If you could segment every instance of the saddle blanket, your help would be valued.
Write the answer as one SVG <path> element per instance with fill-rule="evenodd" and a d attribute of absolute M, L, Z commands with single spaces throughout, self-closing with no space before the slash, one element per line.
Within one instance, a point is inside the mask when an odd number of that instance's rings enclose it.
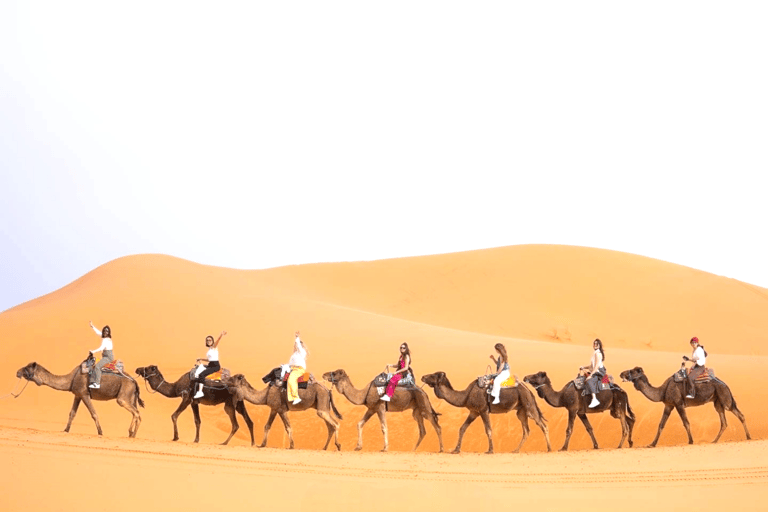
<path fill-rule="evenodd" d="M 102 372 L 124 373 L 124 364 L 122 360 L 114 360 L 103 367 L 102 368 Z"/>
<path fill-rule="evenodd" d="M 715 378 L 715 374 L 714 369 L 705 367 L 705 371 L 696 378 L 695 383 L 704 383 L 709 382 Z M 688 372 L 684 369 L 679 370 L 681 371 L 675 372 L 674 377 L 674 382 L 682 382 L 686 380 Z"/>
<path fill-rule="evenodd" d="M 274 385 L 278 387 L 285 387 L 284 383 L 286 383 L 290 372 L 283 372 L 281 367 L 276 367 L 263 377 L 262 380 L 265 384 Z M 306 389 L 309 383 L 313 380 L 313 376 L 308 371 L 298 378 L 298 385 L 299 389 Z"/>
<path fill-rule="evenodd" d="M 379 396 L 383 396 L 386 391 L 386 387 L 393 374 L 383 372 L 375 377 L 372 383 L 376 388 Z M 405 376 L 398 381 L 396 387 L 399 388 L 411 388 L 416 386 L 411 373 L 406 373 Z"/>

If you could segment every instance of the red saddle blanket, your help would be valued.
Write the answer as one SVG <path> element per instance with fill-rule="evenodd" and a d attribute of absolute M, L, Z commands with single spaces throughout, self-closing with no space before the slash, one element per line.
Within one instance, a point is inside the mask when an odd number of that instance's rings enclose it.
<path fill-rule="evenodd" d="M 309 382 L 310 376 L 310 372 L 306 372 L 298 378 L 298 383 L 302 383 Z M 286 373 L 283 378 L 282 380 L 283 382 L 287 382 L 289 374 L 290 373 Z"/>
<path fill-rule="evenodd" d="M 112 372 L 117 373 L 122 373 L 122 368 L 123 366 L 121 361 L 117 360 L 114 360 L 102 367 L 102 371 Z"/>

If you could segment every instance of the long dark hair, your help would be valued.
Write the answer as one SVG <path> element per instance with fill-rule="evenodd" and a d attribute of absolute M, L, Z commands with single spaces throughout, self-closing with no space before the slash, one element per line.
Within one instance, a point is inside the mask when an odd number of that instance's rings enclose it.
<path fill-rule="evenodd" d="M 404 359 L 406 355 L 409 357 L 411 362 L 412 362 L 412 358 L 410 350 L 408 345 L 406 342 L 402 342 L 399 347 L 405 347 L 405 353 L 401 353 L 400 356 L 400 360 Z"/>
<path fill-rule="evenodd" d="M 603 345 L 601 340 L 596 338 L 593 343 L 598 343 L 602 358 L 603 362 L 605 361 L 605 354 L 603 349 Z"/>
<path fill-rule="evenodd" d="M 493 347 L 500 353 L 502 360 L 502 362 L 508 364 L 508 355 L 506 350 L 503 344 L 499 343 L 498 343 Z"/>
<path fill-rule="evenodd" d="M 105 325 L 102 330 L 102 338 L 110 338 L 111 336 L 111 330 L 109 326 L 107 325 Z"/>

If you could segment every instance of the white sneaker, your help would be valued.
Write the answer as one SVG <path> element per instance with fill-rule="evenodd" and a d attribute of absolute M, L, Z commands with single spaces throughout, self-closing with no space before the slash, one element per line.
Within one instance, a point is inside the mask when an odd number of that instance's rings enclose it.
<path fill-rule="evenodd" d="M 594 397 L 592 401 L 589 405 L 589 408 L 593 408 L 599 405 L 601 403 L 595 398 Z"/>
<path fill-rule="evenodd" d="M 89 388 L 95 389 L 99 389 L 101 384 L 93 383 L 89 385 Z"/>
<path fill-rule="evenodd" d="M 686 398 L 694 399 L 696 397 L 689 394 L 685 396 L 687 397 Z"/>
<path fill-rule="evenodd" d="M 193 398 L 197 399 L 200 398 L 204 397 L 204 392 L 202 391 L 197 391 Z"/>
<path fill-rule="evenodd" d="M 389 402 L 390 401 L 390 397 L 387 395 L 385 394 L 380 397 L 380 400 Z"/>
<path fill-rule="evenodd" d="M 500 403 L 500 399 L 501 398 L 497 397 L 493 400 L 492 404 L 498 404 Z"/>
<path fill-rule="evenodd" d="M 295 398 L 297 399 L 293 400 L 292 404 L 295 405 L 299 404 L 301 401 L 301 399 L 299 398 Z"/>

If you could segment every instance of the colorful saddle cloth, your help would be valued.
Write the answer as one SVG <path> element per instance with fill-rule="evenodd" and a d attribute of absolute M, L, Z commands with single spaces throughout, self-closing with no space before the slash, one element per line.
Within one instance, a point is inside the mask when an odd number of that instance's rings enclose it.
<path fill-rule="evenodd" d="M 261 379 L 265 384 L 272 385 L 279 387 L 286 387 L 286 383 L 289 375 L 288 371 L 283 374 L 281 367 L 276 367 Z M 306 372 L 298 378 L 298 385 L 299 389 L 306 389 L 309 383 L 313 382 L 314 378 L 311 373 Z"/>
<path fill-rule="evenodd" d="M 714 369 L 705 367 L 705 371 L 703 372 L 696 378 L 695 383 L 704 383 L 709 382 L 715 378 L 715 374 Z M 682 369 L 674 373 L 674 382 L 682 382 L 686 380 L 689 372 L 684 368 L 680 368 Z"/>
<path fill-rule="evenodd" d="M 124 373 L 124 364 L 122 360 L 114 360 L 102 367 L 102 372 L 106 372 L 117 373 L 121 374 Z"/>

